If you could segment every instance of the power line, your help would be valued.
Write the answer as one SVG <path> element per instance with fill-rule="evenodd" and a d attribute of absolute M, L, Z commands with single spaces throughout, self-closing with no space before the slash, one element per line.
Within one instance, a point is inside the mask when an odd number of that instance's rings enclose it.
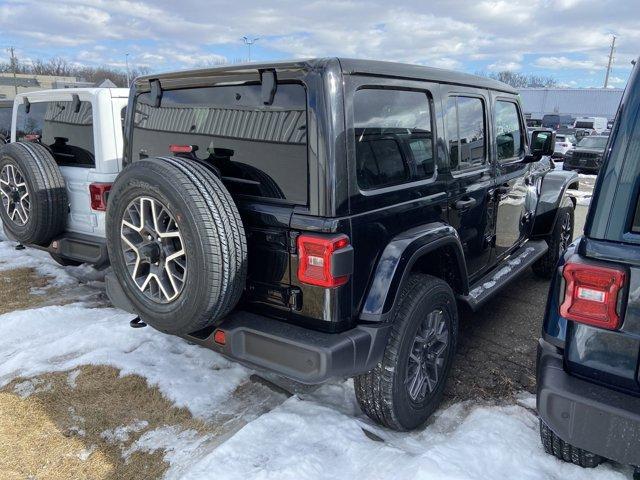
<path fill-rule="evenodd" d="M 246 36 L 243 36 L 242 38 L 244 42 L 245 46 L 246 44 L 248 48 L 248 61 L 251 62 L 251 47 L 256 41 L 260 39 L 260 37 L 256 37 L 252 39 Z"/>

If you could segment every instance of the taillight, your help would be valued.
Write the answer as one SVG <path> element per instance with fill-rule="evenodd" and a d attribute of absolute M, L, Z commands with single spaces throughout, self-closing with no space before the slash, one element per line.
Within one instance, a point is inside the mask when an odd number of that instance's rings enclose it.
<path fill-rule="evenodd" d="M 560 146 L 563 147 L 567 147 L 570 146 L 566 143 L 560 143 Z"/>
<path fill-rule="evenodd" d="M 106 211 L 107 204 L 108 193 L 113 185 L 109 183 L 92 183 L 89 187 L 91 202 L 91 209 L 98 211 Z"/>
<path fill-rule="evenodd" d="M 619 296 L 625 282 L 625 272 L 614 268 L 578 263 L 567 263 L 563 268 L 562 274 L 566 282 L 565 296 L 560 308 L 560 314 L 570 320 L 606 329 L 616 329 L 620 326 Z"/>
<path fill-rule="evenodd" d="M 299 258 L 298 273 L 298 278 L 302 283 L 329 288 L 344 285 L 349 279 L 352 267 L 352 263 L 336 261 L 341 254 L 350 254 L 352 250 L 349 245 L 348 236 L 340 235 L 328 237 L 319 235 L 302 234 L 298 238 L 297 242 Z M 352 261 L 352 256 L 348 258 Z"/>
<path fill-rule="evenodd" d="M 175 154 L 180 153 L 192 153 L 196 151 L 198 149 L 196 145 L 185 145 L 171 144 L 169 147 L 170 152 Z"/>

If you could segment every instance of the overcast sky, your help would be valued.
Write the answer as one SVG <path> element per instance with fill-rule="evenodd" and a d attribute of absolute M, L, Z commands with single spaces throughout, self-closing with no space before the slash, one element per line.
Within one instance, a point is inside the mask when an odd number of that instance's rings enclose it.
<path fill-rule="evenodd" d="M 566 86 L 600 87 L 603 83 L 611 36 L 618 36 L 611 85 L 622 87 L 629 75 L 632 59 L 640 55 L 640 0 L 549 0 L 469 1 L 457 0 L 279 1 L 127 0 L 0 0 L 0 44 L 7 59 L 6 47 L 15 46 L 20 59 L 61 56 L 73 62 L 95 66 L 103 64 L 124 68 L 125 53 L 129 53 L 129 64 L 161 71 L 198 67 L 218 63 L 246 60 L 248 53 L 241 36 L 259 37 L 252 49 L 251 60 L 264 60 L 326 56 L 345 56 L 410 62 L 470 72 L 507 70 L 553 76 Z"/>

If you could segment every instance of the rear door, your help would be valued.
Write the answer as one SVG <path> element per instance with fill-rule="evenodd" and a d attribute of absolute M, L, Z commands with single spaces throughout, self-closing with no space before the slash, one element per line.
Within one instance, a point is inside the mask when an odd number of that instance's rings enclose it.
<path fill-rule="evenodd" d="M 524 135 L 525 129 L 518 103 L 512 98 L 499 96 L 494 98 L 493 109 L 493 121 L 492 146 L 495 152 L 496 166 L 496 176 L 492 196 L 496 203 L 495 253 L 498 260 L 506 256 L 523 241 L 531 225 L 533 202 L 527 202 L 530 180 L 529 175 L 530 165 L 522 162 L 525 155 L 525 140 Z"/>
<path fill-rule="evenodd" d="M 468 274 L 472 276 L 479 274 L 490 265 L 491 253 L 491 240 L 495 229 L 493 207 L 489 193 L 493 185 L 493 169 L 488 153 L 489 98 L 487 92 L 480 89 L 442 86 L 447 93 L 443 97 L 445 116 L 445 132 L 451 176 L 447 183 L 449 222 L 458 232 L 466 259 Z"/>
<path fill-rule="evenodd" d="M 18 106 L 16 121 L 16 141 L 26 141 L 28 135 L 38 135 L 40 142 L 49 148 L 65 180 L 70 208 L 67 224 L 67 231 L 85 234 L 95 234 L 98 227 L 98 221 L 95 213 L 91 209 L 89 188 L 91 175 L 96 165 L 95 153 L 93 108 L 90 95 L 86 93 L 78 93 L 79 105 L 75 104 L 71 93 L 62 93 L 40 98 L 36 95 L 29 97 L 30 105 L 28 113 L 24 103 Z"/>
<path fill-rule="evenodd" d="M 161 106 L 156 108 L 148 93 L 139 95 L 135 108 L 135 123 L 131 149 L 132 160 L 169 155 L 170 145 L 192 145 L 198 148 L 192 160 L 204 162 L 217 170 L 234 199 L 241 215 L 248 245 L 248 276 L 244 299 L 245 306 L 260 305 L 262 313 L 267 309 L 274 316 L 288 317 L 291 309 L 290 239 L 289 226 L 294 207 L 303 208 L 308 204 L 308 173 L 305 87 L 299 83 L 278 84 L 272 105 L 264 105 L 260 84 L 246 84 L 187 88 L 178 90 L 163 90 Z"/>

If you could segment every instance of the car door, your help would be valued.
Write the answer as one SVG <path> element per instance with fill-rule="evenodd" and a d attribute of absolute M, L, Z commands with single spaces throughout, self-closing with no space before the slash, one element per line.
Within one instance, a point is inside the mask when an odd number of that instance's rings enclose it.
<path fill-rule="evenodd" d="M 496 169 L 495 186 L 492 193 L 496 203 L 495 253 L 498 261 L 509 254 L 525 237 L 533 215 L 530 204 L 527 200 L 530 186 L 530 165 L 522 162 L 525 155 L 524 127 L 519 105 L 515 99 L 506 97 L 494 97 L 493 110 L 493 135 L 492 147 L 495 151 Z"/>
<path fill-rule="evenodd" d="M 491 240 L 493 236 L 494 222 L 493 205 L 488 194 L 494 183 L 493 168 L 489 160 L 487 144 L 488 104 L 488 94 L 481 89 L 442 86 L 448 92 L 443 98 L 445 121 L 445 133 L 448 150 L 449 167 L 451 175 L 447 183 L 449 222 L 458 232 L 465 256 L 468 272 L 471 277 L 478 275 L 489 266 L 491 257 Z"/>

